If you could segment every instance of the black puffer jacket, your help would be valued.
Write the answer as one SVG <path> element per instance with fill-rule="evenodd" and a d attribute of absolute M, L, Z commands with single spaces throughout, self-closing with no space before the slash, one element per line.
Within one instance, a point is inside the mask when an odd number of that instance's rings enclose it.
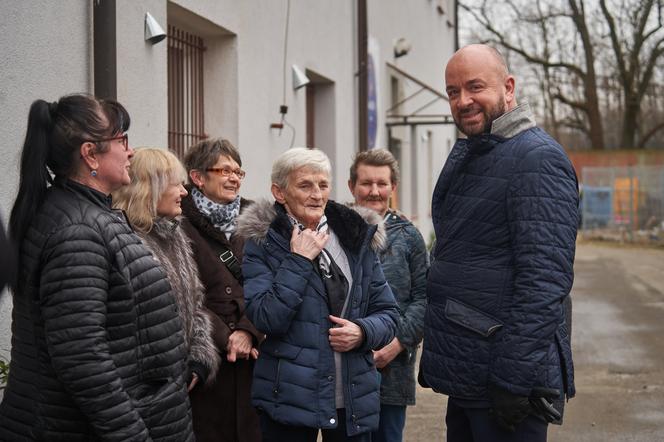
<path fill-rule="evenodd" d="M 71 181 L 58 181 L 48 192 L 44 203 L 35 216 L 22 243 L 19 283 L 14 298 L 10 376 L 0 409 L 0 441 L 21 441 L 186 441 L 193 440 L 189 405 L 184 378 L 186 370 L 182 330 L 169 285 L 162 270 L 127 224 L 122 213 L 110 210 L 110 200 L 105 195 Z"/>

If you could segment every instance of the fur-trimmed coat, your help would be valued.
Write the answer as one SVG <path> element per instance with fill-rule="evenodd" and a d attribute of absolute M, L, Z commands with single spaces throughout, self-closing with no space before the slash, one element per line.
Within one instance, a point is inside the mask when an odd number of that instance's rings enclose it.
<path fill-rule="evenodd" d="M 211 383 L 215 380 L 220 362 L 220 358 L 212 338 L 213 327 L 211 319 L 204 306 L 205 292 L 199 277 L 198 270 L 193 254 L 190 240 L 181 227 L 180 220 L 174 220 L 159 218 L 154 221 L 153 227 L 148 234 L 138 232 L 143 242 L 167 273 L 178 308 L 179 315 L 182 322 L 189 358 L 188 363 L 190 370 L 198 375 L 200 382 Z"/>
<path fill-rule="evenodd" d="M 329 343 L 330 315 L 324 284 L 311 260 L 290 251 L 291 226 L 282 205 L 261 201 L 248 208 L 238 219 L 238 234 L 246 238 L 243 268 L 247 314 L 258 329 L 268 335 L 260 348 L 260 354 L 254 373 L 252 403 L 275 421 L 286 425 L 328 429 L 337 427 L 335 399 L 335 371 L 334 353 Z M 362 208 L 354 210 L 329 200 L 325 211 L 330 229 L 336 234 L 349 262 L 352 280 L 345 316 L 363 329 L 365 341 L 357 348 L 342 354 L 342 368 L 347 434 L 351 436 L 377 429 L 380 409 L 379 394 L 380 379 L 373 360 L 372 350 L 384 346 L 393 339 L 398 318 L 398 309 L 377 257 L 377 251 L 384 244 L 385 236 L 380 217 L 373 211 Z"/>

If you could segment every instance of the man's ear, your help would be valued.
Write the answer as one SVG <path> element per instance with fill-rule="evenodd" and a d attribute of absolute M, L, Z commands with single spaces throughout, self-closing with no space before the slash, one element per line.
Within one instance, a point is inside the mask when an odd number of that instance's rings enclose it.
<path fill-rule="evenodd" d="M 353 196 L 354 197 L 355 197 L 354 186 L 350 178 L 348 181 L 348 186 L 350 191 Z"/>
<path fill-rule="evenodd" d="M 512 75 L 508 75 L 505 80 L 504 86 L 505 88 L 505 100 L 508 105 L 508 109 L 511 109 L 516 106 L 515 91 L 515 79 Z"/>
<path fill-rule="evenodd" d="M 194 169 L 193 169 L 189 171 L 189 176 L 192 182 L 197 188 L 202 189 L 203 187 L 204 182 L 202 178 L 202 172 L 198 170 Z"/>
<path fill-rule="evenodd" d="M 285 204 L 285 199 L 284 194 L 282 190 L 276 183 L 272 183 L 271 187 L 271 191 L 273 196 L 277 202 L 281 204 Z"/>
<path fill-rule="evenodd" d="M 99 162 L 97 156 L 96 146 L 94 143 L 85 141 L 81 144 L 80 149 L 80 157 L 91 170 L 96 170 L 99 166 Z"/>

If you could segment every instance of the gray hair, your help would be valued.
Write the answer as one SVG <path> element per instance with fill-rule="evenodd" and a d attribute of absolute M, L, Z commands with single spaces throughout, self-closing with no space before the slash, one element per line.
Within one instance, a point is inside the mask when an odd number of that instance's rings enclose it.
<path fill-rule="evenodd" d="M 214 166 L 221 156 L 226 156 L 238 163 L 239 167 L 243 165 L 241 159 L 238 149 L 229 141 L 221 138 L 213 138 L 203 140 L 188 148 L 183 161 L 184 165 L 188 173 L 192 170 L 198 170 L 205 174 L 207 169 Z"/>
<path fill-rule="evenodd" d="M 294 171 L 303 167 L 307 167 L 317 172 L 321 172 L 327 174 L 331 179 L 331 164 L 329 159 L 325 153 L 320 150 L 315 148 L 297 147 L 288 150 L 281 154 L 275 161 L 272 166 L 271 181 L 282 189 L 287 189 L 289 176 Z"/>

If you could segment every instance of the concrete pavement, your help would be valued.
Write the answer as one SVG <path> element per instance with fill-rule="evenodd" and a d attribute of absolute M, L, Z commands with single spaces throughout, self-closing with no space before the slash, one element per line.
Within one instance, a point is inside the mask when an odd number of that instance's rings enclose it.
<path fill-rule="evenodd" d="M 566 405 L 564 426 L 550 426 L 549 442 L 647 442 L 664 441 L 664 250 L 645 249 L 596 244 L 580 243 L 577 249 L 575 268 L 576 275 L 573 290 L 573 330 L 572 335 L 576 377 L 577 396 Z M 408 409 L 405 442 L 445 441 L 444 413 L 446 398 L 429 390 L 418 388 L 417 406 Z"/>

